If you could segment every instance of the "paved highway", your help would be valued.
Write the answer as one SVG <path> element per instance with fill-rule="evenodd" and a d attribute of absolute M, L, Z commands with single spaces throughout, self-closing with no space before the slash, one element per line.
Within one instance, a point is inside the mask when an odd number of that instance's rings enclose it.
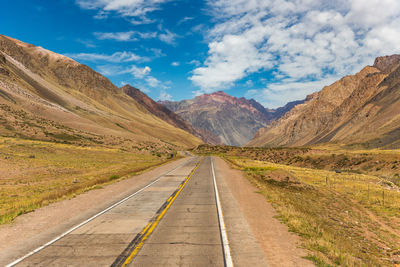
<path fill-rule="evenodd" d="M 68 231 L 56 237 L 37 249 L 13 262 L 10 266 L 200 266 L 267 266 L 265 258 L 238 207 L 234 205 L 234 201 L 222 178 L 215 174 L 212 157 L 192 157 L 179 166 L 158 177 L 154 177 L 148 185 L 74 227 Z"/>

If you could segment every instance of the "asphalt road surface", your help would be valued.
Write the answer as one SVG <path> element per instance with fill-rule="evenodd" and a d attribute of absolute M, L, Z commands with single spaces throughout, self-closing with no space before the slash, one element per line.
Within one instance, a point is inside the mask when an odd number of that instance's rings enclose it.
<path fill-rule="evenodd" d="M 211 157 L 194 157 L 159 177 L 156 177 L 145 187 L 62 234 L 55 237 L 46 244 L 13 262 L 10 266 L 250 266 L 268 266 L 263 254 L 239 209 L 234 203 L 233 198 L 223 181 L 214 171 L 213 161 Z"/>

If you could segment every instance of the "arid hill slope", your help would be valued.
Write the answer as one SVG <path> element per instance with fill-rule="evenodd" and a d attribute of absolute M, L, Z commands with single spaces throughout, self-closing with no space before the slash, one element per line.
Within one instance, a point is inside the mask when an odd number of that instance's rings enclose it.
<path fill-rule="evenodd" d="M 52 52 L 42 48 L 0 35 L 0 134 L 6 136 L 16 136 L 37 139 L 68 142 L 91 143 L 103 143 L 109 145 L 116 145 L 128 148 L 136 147 L 139 143 L 145 146 L 161 147 L 173 145 L 191 147 L 201 143 L 200 139 L 181 129 L 175 127 L 150 113 L 138 103 L 113 84 L 106 78 L 90 68 L 64 56 Z"/>
<path fill-rule="evenodd" d="M 329 86 L 324 87 L 321 91 L 308 96 L 305 103 L 297 106 L 277 121 L 266 127 L 259 130 L 254 139 L 247 145 L 254 146 L 299 146 L 319 143 L 332 142 L 348 144 L 362 144 L 367 147 L 400 147 L 400 55 L 377 57 L 373 66 L 367 66 L 358 73 L 354 75 L 347 76 Z"/>
<path fill-rule="evenodd" d="M 156 102 L 144 93 L 138 89 L 128 84 L 120 88 L 122 91 L 131 97 L 142 106 L 149 112 L 154 115 L 174 126 L 192 134 L 200 138 L 205 142 L 211 144 L 219 144 L 219 139 L 211 133 L 205 133 L 194 128 L 191 125 L 178 115 L 161 104 Z"/>

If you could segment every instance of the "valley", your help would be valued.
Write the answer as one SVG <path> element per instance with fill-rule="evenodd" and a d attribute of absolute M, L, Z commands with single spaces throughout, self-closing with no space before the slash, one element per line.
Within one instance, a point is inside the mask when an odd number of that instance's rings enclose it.
<path fill-rule="evenodd" d="M 154 100 L 143 90 L 126 83 L 117 86 L 99 72 L 68 57 L 0 34 L 0 237 L 9 242 L 0 246 L 0 264 L 8 266 L 57 265 L 79 266 L 87 264 L 93 266 L 172 265 L 249 266 L 283 266 L 396 266 L 400 264 L 400 123 L 400 55 L 377 57 L 373 65 L 364 67 L 355 75 L 348 75 L 301 100 L 289 102 L 281 107 L 272 109 L 264 106 L 254 99 L 232 96 L 224 91 L 198 94 L 192 99 L 176 101 L 167 98 Z M 131 75 L 144 78 L 151 70 L 148 66 Z M 169 86 L 158 84 L 165 91 Z"/>

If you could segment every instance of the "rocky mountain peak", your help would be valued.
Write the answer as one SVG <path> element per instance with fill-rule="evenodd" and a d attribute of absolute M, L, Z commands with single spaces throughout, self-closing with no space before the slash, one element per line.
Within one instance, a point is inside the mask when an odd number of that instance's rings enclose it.
<path fill-rule="evenodd" d="M 268 111 L 259 103 L 256 100 L 252 99 L 249 100 L 243 97 L 238 98 L 230 95 L 222 91 L 218 91 L 210 94 L 204 94 L 197 97 L 198 101 L 198 104 L 203 105 L 209 104 L 216 105 L 214 104 L 221 105 L 230 105 L 239 107 L 243 109 L 247 109 L 249 111 L 254 114 L 260 114 L 260 113 L 265 115 Z"/>
<path fill-rule="evenodd" d="M 276 110 L 265 109 L 260 103 L 253 99 L 249 100 L 243 97 L 238 98 L 230 95 L 222 91 L 219 91 L 214 93 L 201 95 L 189 100 L 185 100 L 178 102 L 165 101 L 159 102 L 182 117 L 197 129 L 202 129 L 212 133 L 218 137 L 224 144 L 241 146 L 247 143 L 254 135 L 257 130 L 268 125 L 272 121 L 281 116 L 298 103 L 296 102 Z"/>
<path fill-rule="evenodd" d="M 376 58 L 373 66 L 383 72 L 385 72 L 389 71 L 395 66 L 399 65 L 400 63 L 400 54 L 394 54 L 396 55 L 378 57 Z"/>

